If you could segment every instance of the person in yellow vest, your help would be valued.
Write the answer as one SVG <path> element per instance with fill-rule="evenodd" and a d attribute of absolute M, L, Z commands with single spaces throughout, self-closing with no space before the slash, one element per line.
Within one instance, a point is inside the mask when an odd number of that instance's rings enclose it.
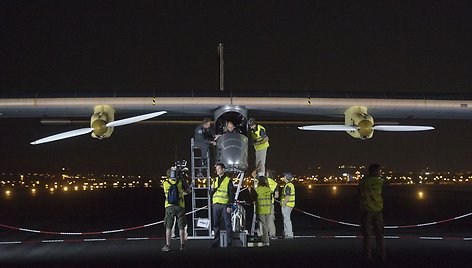
<path fill-rule="evenodd" d="M 163 183 L 163 188 L 165 195 L 165 213 L 164 224 L 166 231 L 166 243 L 161 250 L 164 251 L 168 251 L 172 248 L 170 246 L 171 244 L 172 228 L 174 224 L 174 219 L 176 219 L 179 230 L 180 240 L 180 250 L 184 250 L 186 241 L 185 228 L 187 224 L 185 216 L 185 208 L 184 193 L 190 193 L 190 188 L 185 179 L 177 177 L 175 173 L 171 168 L 167 172 L 167 179 Z M 175 204 L 169 203 L 169 192 L 172 185 L 176 185 L 178 192 L 178 200 Z"/>
<path fill-rule="evenodd" d="M 258 184 L 255 190 L 251 187 L 249 188 L 250 194 L 252 198 L 256 203 L 256 213 L 258 222 L 261 227 L 262 231 L 262 241 L 265 247 L 270 245 L 269 240 L 269 222 L 270 218 L 271 208 L 272 191 L 268 185 L 266 177 L 262 176 L 257 177 Z"/>
<path fill-rule="evenodd" d="M 271 190 L 271 211 L 268 223 L 269 227 L 269 233 L 270 239 L 277 239 L 276 233 L 275 220 L 275 214 L 274 205 L 275 199 L 279 199 L 279 188 L 277 182 L 273 179 L 275 175 L 275 171 L 267 169 L 269 170 L 266 171 L 266 175 L 268 186 Z"/>
<path fill-rule="evenodd" d="M 212 183 L 212 214 L 213 222 L 214 240 L 210 247 L 214 248 L 219 247 L 220 243 L 220 225 L 222 221 L 225 226 L 227 237 L 227 247 L 230 247 L 232 243 L 231 207 L 234 202 L 234 188 L 232 180 L 225 173 L 225 165 L 222 163 L 218 163 L 215 167 L 217 176 Z"/>
<path fill-rule="evenodd" d="M 256 123 L 255 118 L 251 118 L 247 121 L 251 131 L 252 143 L 255 149 L 255 159 L 256 157 L 255 164 L 256 166 L 260 165 L 259 168 L 259 175 L 265 175 L 265 169 L 267 150 L 269 146 L 269 138 L 267 134 L 266 129 L 261 125 Z"/>
<path fill-rule="evenodd" d="M 284 238 L 289 239 L 294 238 L 293 229 L 292 231 L 291 213 L 295 205 L 295 188 L 292 182 L 293 176 L 291 173 L 284 173 L 283 181 L 286 183 L 282 191 L 281 204 L 281 210 L 283 218 L 284 230 Z"/>
<path fill-rule="evenodd" d="M 372 261 L 371 244 L 371 229 L 374 229 L 376 239 L 377 253 L 381 259 L 382 262 L 385 262 L 384 228 L 383 213 L 383 199 L 382 194 L 383 180 L 380 176 L 381 172 L 380 165 L 376 164 L 371 164 L 368 169 L 369 174 L 360 180 L 358 186 L 360 201 L 361 227 L 361 231 L 363 235 L 363 245 L 364 255 L 367 261 Z"/>

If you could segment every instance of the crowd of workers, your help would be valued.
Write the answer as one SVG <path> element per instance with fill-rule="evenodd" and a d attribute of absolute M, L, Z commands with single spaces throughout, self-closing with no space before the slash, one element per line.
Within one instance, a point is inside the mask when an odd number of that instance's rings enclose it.
<path fill-rule="evenodd" d="M 264 246 L 270 246 L 270 239 L 277 239 L 275 224 L 274 202 L 280 196 L 281 213 L 283 218 L 283 239 L 294 239 L 291 218 L 291 213 L 295 205 L 295 187 L 292 181 L 293 177 L 291 173 L 286 172 L 282 178 L 285 183 L 280 195 L 278 183 L 273 179 L 275 175 L 274 171 L 266 168 L 265 164 L 269 140 L 266 129 L 252 118 L 248 122 L 256 158 L 256 167 L 252 175 L 255 179 L 255 185 L 249 187 L 249 194 L 255 205 L 258 227 L 257 233 L 261 238 Z M 361 179 L 358 186 L 359 192 L 361 223 L 361 231 L 363 235 L 363 248 L 365 257 L 368 261 L 372 260 L 371 239 L 371 228 L 375 233 L 377 245 L 377 255 L 384 263 L 385 257 L 383 222 L 383 210 L 382 187 L 383 181 L 380 175 L 380 166 L 376 164 L 371 164 L 368 171 L 368 175 Z M 227 247 L 231 247 L 232 241 L 232 227 L 231 218 L 232 206 L 234 202 L 235 192 L 232 180 L 225 172 L 225 165 L 217 162 L 215 169 L 217 176 L 211 180 L 212 212 L 214 240 L 209 247 L 214 248 L 220 246 L 220 230 L 221 226 L 225 227 L 227 238 Z M 168 171 L 168 178 L 164 183 L 163 188 L 166 196 L 164 225 L 166 229 L 166 242 L 161 251 L 169 251 L 173 225 L 177 222 L 180 238 L 180 250 L 185 250 L 186 234 L 186 227 L 184 194 L 189 193 L 190 189 L 185 180 L 179 180 L 170 176 Z M 195 144 L 202 152 L 202 166 L 208 165 L 209 149 L 211 144 L 215 145 L 219 135 L 214 136 L 210 130 L 211 122 L 210 118 L 204 118 L 201 124 L 196 127 L 194 136 Z M 177 185 L 179 200 L 175 205 L 168 202 L 169 190 L 173 184 Z M 236 131 L 232 122 L 228 121 L 226 125 L 226 131 L 232 132 Z"/>

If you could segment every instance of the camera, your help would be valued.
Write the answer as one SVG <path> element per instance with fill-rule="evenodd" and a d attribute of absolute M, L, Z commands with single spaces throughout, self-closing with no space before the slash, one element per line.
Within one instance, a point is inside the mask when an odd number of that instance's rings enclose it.
<path fill-rule="evenodd" d="M 172 167 L 170 169 L 170 178 L 173 179 L 183 179 L 188 177 L 187 173 L 188 169 L 186 166 L 187 165 L 187 161 L 186 160 L 182 160 L 180 161 L 176 161 Z"/>

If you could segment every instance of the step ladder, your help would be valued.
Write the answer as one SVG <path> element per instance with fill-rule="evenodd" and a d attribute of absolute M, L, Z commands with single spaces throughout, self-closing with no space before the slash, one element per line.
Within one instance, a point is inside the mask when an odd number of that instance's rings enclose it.
<path fill-rule="evenodd" d="M 212 239 L 212 228 L 211 205 L 211 194 L 210 159 L 208 151 L 207 155 L 202 157 L 202 153 L 199 147 L 195 146 L 194 137 L 191 140 L 191 173 L 192 185 L 191 189 L 192 199 L 192 218 L 192 224 L 191 228 L 190 239 Z M 205 157 L 207 160 L 205 166 L 201 166 Z M 204 176 L 198 176 L 198 174 L 202 174 Z"/>

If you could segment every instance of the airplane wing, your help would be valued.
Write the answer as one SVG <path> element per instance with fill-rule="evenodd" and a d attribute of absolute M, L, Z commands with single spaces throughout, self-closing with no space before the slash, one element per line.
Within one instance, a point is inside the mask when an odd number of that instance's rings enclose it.
<path fill-rule="evenodd" d="M 245 107 L 249 112 L 250 116 L 266 118 L 273 118 L 291 121 L 301 119 L 312 119 L 322 117 L 330 117 L 341 118 L 349 107 L 361 105 L 369 108 L 369 113 L 378 118 L 405 119 L 472 119 L 472 95 L 467 95 L 435 94 L 437 95 L 379 94 L 343 93 L 331 94 L 311 92 L 291 92 L 251 91 L 221 92 L 217 91 L 205 92 L 164 92 L 154 91 L 146 93 L 129 95 L 116 92 L 106 94 L 102 92 L 84 94 L 76 93 L 70 95 L 63 93 L 42 95 L 39 91 L 33 95 L 21 94 L 1 94 L 0 99 L 0 118 L 15 117 L 78 117 L 91 116 L 94 106 L 101 105 L 110 105 L 121 115 L 146 113 L 164 110 L 168 112 L 168 116 L 179 119 L 211 116 L 218 107 L 228 105 Z"/>

